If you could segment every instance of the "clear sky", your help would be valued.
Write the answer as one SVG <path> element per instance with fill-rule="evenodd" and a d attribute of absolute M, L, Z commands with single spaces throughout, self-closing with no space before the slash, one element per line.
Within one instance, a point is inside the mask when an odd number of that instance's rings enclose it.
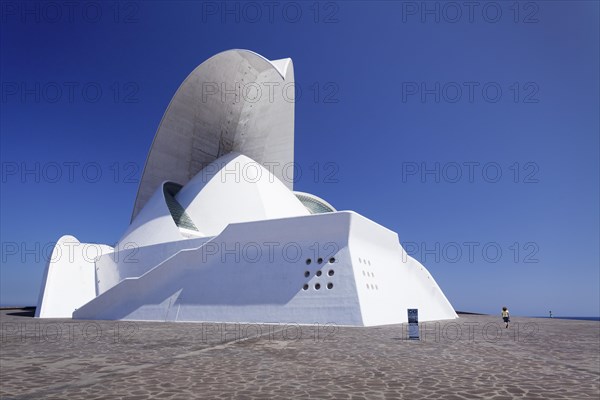
<path fill-rule="evenodd" d="M 66 233 L 84 242 L 115 243 L 127 227 L 145 159 L 161 117 L 178 86 L 196 66 L 214 54 L 232 48 L 248 48 L 270 59 L 293 58 L 299 95 L 296 102 L 295 155 L 301 174 L 294 189 L 319 195 L 341 210 L 352 209 L 397 232 L 407 251 L 427 266 L 456 310 L 495 313 L 505 304 L 517 315 L 600 316 L 599 157 L 599 3 L 595 1 L 472 2 L 312 1 L 218 2 L 210 1 L 53 2 L 1 1 L 0 56 L 1 80 L 1 234 L 0 305 L 32 305 L 36 302 L 50 244 Z"/>

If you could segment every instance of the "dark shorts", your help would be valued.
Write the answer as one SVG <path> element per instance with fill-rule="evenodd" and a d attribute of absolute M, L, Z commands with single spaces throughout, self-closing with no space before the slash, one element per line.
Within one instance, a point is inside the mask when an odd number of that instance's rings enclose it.
<path fill-rule="evenodd" d="M 504 322 L 507 323 L 509 322 L 509 317 L 503 317 Z"/>

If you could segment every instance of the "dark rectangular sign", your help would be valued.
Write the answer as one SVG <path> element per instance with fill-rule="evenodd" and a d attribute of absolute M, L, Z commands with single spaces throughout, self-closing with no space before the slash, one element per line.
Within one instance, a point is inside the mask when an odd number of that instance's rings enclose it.
<path fill-rule="evenodd" d="M 409 339 L 415 340 L 419 340 L 420 338 L 419 334 L 418 315 L 418 309 L 408 309 L 408 333 Z"/>

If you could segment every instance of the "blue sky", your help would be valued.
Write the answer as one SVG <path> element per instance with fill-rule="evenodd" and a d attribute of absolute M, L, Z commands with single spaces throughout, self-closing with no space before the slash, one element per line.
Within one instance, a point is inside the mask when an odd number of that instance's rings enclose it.
<path fill-rule="evenodd" d="M 127 228 L 146 155 L 165 108 L 187 74 L 209 57 L 228 48 L 247 48 L 272 59 L 292 57 L 301 96 L 296 101 L 295 157 L 301 172 L 294 189 L 319 194 L 340 210 L 352 209 L 397 232 L 406 249 L 430 270 L 456 310 L 495 313 L 506 304 L 514 315 L 543 315 L 600 316 L 599 203 L 599 110 L 599 2 L 591 1 L 479 2 L 471 7 L 462 2 L 317 2 L 313 1 L 265 2 L 159 1 L 144 2 L 71 2 L 2 1 L 0 36 L 2 185 L 0 199 L 2 256 L 0 272 L 0 305 L 32 305 L 36 302 L 49 245 L 64 234 L 72 234 L 83 242 L 114 243 Z"/>

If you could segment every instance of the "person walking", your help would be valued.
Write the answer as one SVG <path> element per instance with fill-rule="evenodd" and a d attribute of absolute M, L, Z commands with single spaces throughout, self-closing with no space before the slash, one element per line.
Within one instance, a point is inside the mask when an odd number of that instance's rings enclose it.
<path fill-rule="evenodd" d="M 504 327 L 508 328 L 509 326 L 510 319 L 510 315 L 508 310 L 507 307 L 503 307 L 502 310 L 502 316 L 503 320 L 506 324 L 506 326 Z"/>

